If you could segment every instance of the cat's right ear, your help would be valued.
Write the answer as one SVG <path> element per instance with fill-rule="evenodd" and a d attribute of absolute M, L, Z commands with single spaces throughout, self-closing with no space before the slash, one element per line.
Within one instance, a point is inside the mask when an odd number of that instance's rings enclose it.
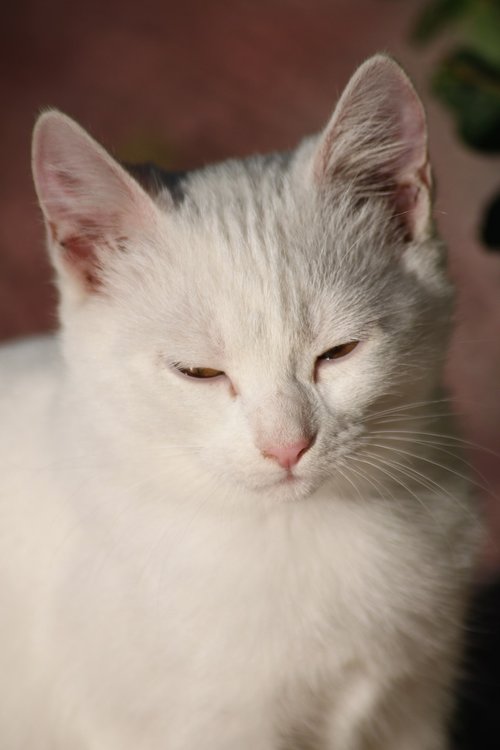
<path fill-rule="evenodd" d="M 74 121 L 62 113 L 52 110 L 41 115 L 35 125 L 32 149 L 32 166 L 36 191 L 45 219 L 51 256 L 59 275 L 61 291 L 78 301 L 102 289 L 103 272 L 108 254 L 123 251 L 129 241 L 138 235 L 151 232 L 157 220 L 157 207 L 135 180 L 95 141 Z"/>

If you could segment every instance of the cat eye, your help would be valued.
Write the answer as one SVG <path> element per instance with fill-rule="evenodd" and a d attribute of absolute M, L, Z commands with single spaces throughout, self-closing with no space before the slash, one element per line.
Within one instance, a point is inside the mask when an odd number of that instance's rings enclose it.
<path fill-rule="evenodd" d="M 218 377 L 224 375 L 224 372 L 212 368 L 204 367 L 184 367 L 177 363 L 174 366 L 178 371 L 187 376 L 198 379 L 209 379 Z"/>
<path fill-rule="evenodd" d="M 318 361 L 327 361 L 341 358 L 345 356 L 351 352 L 357 347 L 360 342 L 356 340 L 339 345 L 338 345 L 328 350 L 318 357 Z"/>

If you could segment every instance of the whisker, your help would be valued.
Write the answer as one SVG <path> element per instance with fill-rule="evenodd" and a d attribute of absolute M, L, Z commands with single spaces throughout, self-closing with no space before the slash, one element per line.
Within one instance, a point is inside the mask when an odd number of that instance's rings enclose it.
<path fill-rule="evenodd" d="M 442 397 L 444 398 L 402 404 L 386 409 L 371 413 L 368 418 L 370 419 L 395 413 L 398 413 L 404 410 L 421 408 L 438 404 L 449 403 L 454 400 L 450 397 Z"/>
<path fill-rule="evenodd" d="M 465 448 L 467 447 L 488 453 L 500 459 L 500 453 L 498 453 L 481 444 L 449 434 L 424 431 L 408 430 L 388 430 L 374 431 L 370 430 L 370 434 L 378 434 L 411 435 L 427 436 L 446 439 L 445 440 L 450 442 L 450 447 L 456 444 Z"/>
<path fill-rule="evenodd" d="M 374 422 L 378 424 L 382 424 L 405 421 L 413 421 L 417 420 L 424 421 L 430 421 L 442 418 L 459 417 L 463 415 L 455 410 L 452 415 L 450 412 L 438 412 L 434 411 L 429 413 L 424 413 L 416 415 L 411 415 L 403 413 L 382 418 L 363 420 L 366 422 Z"/>
<path fill-rule="evenodd" d="M 380 497 L 384 497 L 388 492 L 392 499 L 395 500 L 395 496 L 389 488 L 378 482 L 372 477 L 369 476 L 368 473 L 363 473 L 359 468 L 355 468 L 351 465 L 348 466 L 348 471 L 353 473 L 358 476 L 364 481 L 368 482 L 375 489 L 377 493 Z M 342 465 L 346 466 L 345 461 Z"/>
<path fill-rule="evenodd" d="M 371 442 L 368 444 L 372 447 L 380 448 L 385 450 L 394 451 L 400 454 L 410 457 L 419 461 L 425 461 L 425 462 L 454 475 L 468 483 L 473 484 L 483 491 L 488 491 L 488 488 L 477 482 L 469 476 L 461 473 L 454 469 L 439 462 L 418 454 L 393 446 L 382 445 Z"/>
<path fill-rule="evenodd" d="M 368 456 L 368 458 L 379 458 L 375 455 L 364 451 L 363 456 L 353 455 L 350 458 L 354 460 L 362 462 L 383 473 L 408 492 L 425 510 L 435 521 L 436 519 L 431 510 L 423 501 L 420 497 L 419 497 L 399 478 L 387 470 L 385 462 L 383 466 L 378 463 L 376 464 L 371 461 L 366 459 L 364 456 Z M 395 499 L 393 495 L 391 496 Z"/>
<path fill-rule="evenodd" d="M 454 502 L 456 502 L 472 519 L 472 514 L 469 509 L 460 502 L 456 496 L 451 494 L 447 489 L 427 476 L 407 464 L 404 464 L 393 459 L 389 463 L 376 454 L 367 454 L 376 459 L 383 461 L 384 465 L 388 465 L 401 473 L 409 479 L 417 482 L 427 489 L 432 492 L 436 490 L 445 495 Z"/>
<path fill-rule="evenodd" d="M 413 437 L 407 437 L 399 435 L 393 435 L 384 431 L 375 431 L 370 435 L 380 435 L 383 439 L 398 442 L 402 442 L 420 445 L 435 449 L 459 461 L 471 471 L 472 475 L 476 475 L 482 479 L 485 483 L 484 489 L 488 488 L 487 491 L 494 495 L 495 490 L 487 478 L 476 468 L 474 464 L 467 460 L 459 453 L 453 451 L 447 450 L 448 447 L 460 449 L 464 447 L 459 444 L 444 441 L 428 440 L 424 440 Z M 387 446 L 388 451 L 392 449 L 392 446 Z M 407 432 L 411 435 L 413 433 Z"/>

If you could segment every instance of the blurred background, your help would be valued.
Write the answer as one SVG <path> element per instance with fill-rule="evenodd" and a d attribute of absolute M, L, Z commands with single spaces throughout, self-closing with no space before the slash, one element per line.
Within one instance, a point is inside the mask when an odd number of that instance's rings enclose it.
<path fill-rule="evenodd" d="M 436 214 L 441 231 L 449 246 L 452 272 L 458 286 L 458 325 L 452 348 L 448 376 L 467 439 L 485 449 L 470 449 L 471 459 L 491 491 L 483 493 L 492 535 L 485 551 L 485 570 L 500 568 L 500 230 L 500 54 L 500 3 L 496 0 L 209 0 L 149 0 L 21 1 L 3 5 L 0 54 L 1 117 L 0 126 L 0 340 L 47 330 L 55 326 L 55 296 L 44 248 L 43 230 L 30 175 L 30 134 L 36 114 L 50 105 L 71 114 L 121 160 L 152 161 L 171 169 L 189 168 L 231 156 L 292 147 L 301 137 L 322 127 L 354 68 L 375 51 L 388 51 L 401 62 L 414 80 L 428 110 L 431 152 L 437 183 Z"/>

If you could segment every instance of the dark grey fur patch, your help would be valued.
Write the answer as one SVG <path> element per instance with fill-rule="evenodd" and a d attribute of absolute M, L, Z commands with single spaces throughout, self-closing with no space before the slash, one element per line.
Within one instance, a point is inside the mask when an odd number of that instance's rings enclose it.
<path fill-rule="evenodd" d="M 282 735 L 278 750 L 320 750 L 323 746 L 318 737 L 318 736 L 309 729 L 296 728 L 290 732 Z"/>
<path fill-rule="evenodd" d="M 185 195 L 182 184 L 188 172 L 184 171 L 171 171 L 165 170 L 151 163 L 143 163 L 139 164 L 123 163 L 122 165 L 126 170 L 150 195 L 155 196 L 166 188 L 169 190 L 175 205 L 179 205 L 183 202 Z"/>

